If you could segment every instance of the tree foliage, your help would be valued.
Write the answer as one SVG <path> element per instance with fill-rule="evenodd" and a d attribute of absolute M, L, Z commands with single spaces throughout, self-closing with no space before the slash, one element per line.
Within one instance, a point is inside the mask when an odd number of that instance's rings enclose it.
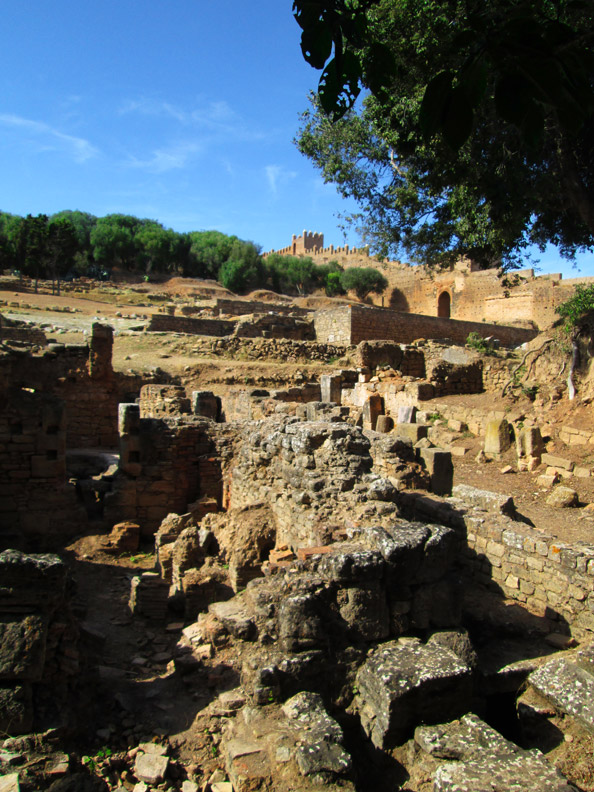
<path fill-rule="evenodd" d="M 555 243 L 569 259 L 579 250 L 594 246 L 594 144 L 593 33 L 588 6 L 566 0 L 495 0 L 489 4 L 456 0 L 374 0 L 370 2 L 295 2 L 295 9 L 309 7 L 298 19 L 308 37 L 304 42 L 311 65 L 324 66 L 331 50 L 345 68 L 347 51 L 356 59 L 359 83 L 369 91 L 358 113 L 344 97 L 351 94 L 350 88 L 331 101 L 325 81 L 311 109 L 305 113 L 297 145 L 345 195 L 357 199 L 362 211 L 353 218 L 376 253 L 433 264 L 448 264 L 465 254 L 486 267 L 501 262 L 512 267 L 527 246 Z M 329 49 L 322 30 L 333 28 Z M 349 87 L 353 77 L 343 76 Z"/>
<path fill-rule="evenodd" d="M 582 321 L 587 317 L 591 317 L 594 313 L 594 284 L 587 285 L 577 284 L 573 296 L 567 300 L 556 308 L 557 313 L 565 320 L 564 328 L 566 333 L 572 335 L 579 331 Z"/>
<path fill-rule="evenodd" d="M 388 287 L 388 281 L 381 273 L 374 268 L 366 267 L 367 268 L 350 267 L 340 274 L 340 281 L 341 285 L 345 291 L 354 291 L 360 300 L 365 300 L 370 293 L 380 294 Z"/>

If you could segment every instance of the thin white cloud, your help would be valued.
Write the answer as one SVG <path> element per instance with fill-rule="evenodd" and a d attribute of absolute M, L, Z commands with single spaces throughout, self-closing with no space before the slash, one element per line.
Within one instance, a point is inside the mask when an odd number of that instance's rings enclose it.
<path fill-rule="evenodd" d="M 154 173 L 164 173 L 169 171 L 186 167 L 193 158 L 203 150 L 202 146 L 195 142 L 182 142 L 167 148 L 156 149 L 150 158 L 143 160 L 135 157 L 131 157 L 127 164 L 128 166 L 145 170 Z"/>
<path fill-rule="evenodd" d="M 297 172 L 286 170 L 283 166 L 275 165 L 267 165 L 264 169 L 269 188 L 272 193 L 275 197 L 278 193 L 279 186 L 286 184 L 297 176 Z"/>
<path fill-rule="evenodd" d="M 188 110 L 166 101 L 160 101 L 152 99 L 142 98 L 141 99 L 129 101 L 120 108 L 119 114 L 137 114 L 148 116 L 173 119 L 183 125 L 200 129 L 213 136 L 211 141 L 226 139 L 250 141 L 264 139 L 270 134 L 254 127 L 234 111 L 226 100 L 220 100 L 198 103 L 200 106 Z"/>
<path fill-rule="evenodd" d="M 17 129 L 28 134 L 38 151 L 54 151 L 58 149 L 65 150 L 77 163 L 83 163 L 95 156 L 100 152 L 86 139 L 66 134 L 43 122 L 35 121 L 11 114 L 0 114 L 0 125 L 8 128 Z"/>

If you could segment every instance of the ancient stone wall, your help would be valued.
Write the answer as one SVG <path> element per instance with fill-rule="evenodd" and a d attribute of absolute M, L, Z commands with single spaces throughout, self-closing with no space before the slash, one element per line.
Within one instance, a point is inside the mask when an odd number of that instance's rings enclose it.
<path fill-rule="evenodd" d="M 406 343 L 422 338 L 431 339 L 448 339 L 455 343 L 464 344 L 470 332 L 476 332 L 483 338 L 491 336 L 497 338 L 505 346 L 519 345 L 535 337 L 536 331 L 497 325 L 489 325 L 482 323 L 444 319 L 416 314 L 406 314 L 388 309 L 374 308 L 356 305 L 317 311 L 314 316 L 317 340 L 345 344 L 357 344 L 361 341 L 383 339 Z"/>
<path fill-rule="evenodd" d="M 26 555 L 13 549 L 0 553 L 0 648 L 0 732 L 13 735 L 42 731 L 50 727 L 68 725 L 68 699 L 74 688 L 80 672 L 80 658 L 78 648 L 79 630 L 69 610 L 70 586 L 68 568 L 56 555 Z"/>
<path fill-rule="evenodd" d="M 5 405 L 0 418 L 0 434 L 2 449 L 0 461 L 1 478 L 0 485 L 0 548 L 15 547 L 27 547 L 34 543 L 36 549 L 52 547 L 57 541 L 78 531 L 87 518 L 77 501 L 74 486 L 66 481 L 66 417 L 63 402 L 50 395 L 15 388 L 4 392 Z"/>
<path fill-rule="evenodd" d="M 236 322 L 231 320 L 179 317 L 165 314 L 152 314 L 148 327 L 148 331 L 175 332 L 199 335 L 221 337 L 231 335 L 234 331 L 236 326 Z"/>
<path fill-rule="evenodd" d="M 66 444 L 68 448 L 99 446 L 108 447 L 117 445 L 117 407 L 119 396 L 119 383 L 111 366 L 112 328 L 94 324 L 90 345 L 74 345 L 50 344 L 37 356 L 27 352 L 11 355 L 2 361 L 6 380 L 13 387 L 55 396 L 64 403 L 66 410 Z"/>
<path fill-rule="evenodd" d="M 296 307 L 290 304 L 272 303 L 257 301 L 252 301 L 225 299 L 217 299 L 215 302 L 215 311 L 219 314 L 230 316 L 238 316 L 248 314 L 266 314 L 271 312 L 281 315 L 290 315 L 302 317 L 307 317 L 312 313 L 312 309 Z"/>
<path fill-rule="evenodd" d="M 146 536 L 152 535 L 169 512 L 186 513 L 188 505 L 202 498 L 214 498 L 220 505 L 222 496 L 222 482 L 221 461 L 215 440 L 218 435 L 213 428 L 219 426 L 219 434 L 224 435 L 221 425 L 200 417 L 189 416 L 153 418 L 141 418 L 140 407 L 135 404 L 121 404 L 119 410 L 120 453 L 119 470 L 113 491 L 107 494 L 104 501 L 104 518 L 111 524 L 125 520 L 132 520 L 140 525 L 142 534 Z"/>
<path fill-rule="evenodd" d="M 191 351 L 198 355 L 208 355 L 246 360 L 281 360 L 292 363 L 319 361 L 334 361 L 344 355 L 346 350 L 344 345 L 291 340 L 262 338 L 254 339 L 231 337 L 216 339 L 196 337 L 192 342 L 192 347 Z"/>
<path fill-rule="evenodd" d="M 283 406 L 302 404 L 320 401 L 321 397 L 321 386 L 316 383 L 309 383 L 302 386 L 285 389 L 274 389 L 270 390 L 262 389 L 244 390 L 226 395 L 222 400 L 224 416 L 226 421 L 241 421 L 258 420 L 272 415 L 281 411 Z M 292 407 L 287 413 L 294 414 L 296 408 Z"/>
<path fill-rule="evenodd" d="M 143 418 L 157 418 L 191 413 L 191 400 L 187 396 L 183 386 L 173 385 L 156 385 L 151 384 L 141 387 L 139 398 L 140 413 Z"/>
<path fill-rule="evenodd" d="M 465 549 L 459 560 L 476 595 L 476 586 L 482 586 L 503 597 L 518 603 L 542 621 L 543 631 L 570 633 L 581 639 L 594 634 L 594 547 L 580 543 L 566 544 L 501 513 L 499 501 L 506 500 L 505 496 L 494 495 L 490 505 L 489 498 L 479 497 L 483 491 L 461 485 L 454 488 L 452 497 L 446 502 L 417 493 L 401 494 L 401 504 L 407 513 L 416 519 L 437 521 L 462 531 L 465 538 Z"/>

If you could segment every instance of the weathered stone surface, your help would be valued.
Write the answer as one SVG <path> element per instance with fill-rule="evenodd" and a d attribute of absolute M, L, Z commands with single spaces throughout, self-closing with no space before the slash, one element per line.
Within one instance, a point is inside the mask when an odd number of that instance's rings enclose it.
<path fill-rule="evenodd" d="M 341 401 L 341 397 L 342 377 L 339 375 L 329 375 L 323 374 L 320 379 L 321 395 L 321 402 L 332 403 L 340 405 Z"/>
<path fill-rule="evenodd" d="M 379 415 L 377 419 L 375 430 L 379 433 L 387 433 L 391 431 L 394 426 L 394 422 L 391 416 L 383 415 Z"/>
<path fill-rule="evenodd" d="M 557 486 L 546 499 L 547 504 L 556 508 L 567 508 L 579 506 L 579 500 L 578 493 L 571 488 L 563 486 Z"/>
<path fill-rule="evenodd" d="M 6 775 L 0 776 L 0 792 L 20 792 L 19 775 L 18 773 L 11 773 Z"/>
<path fill-rule="evenodd" d="M 229 632 L 234 637 L 246 640 L 251 640 L 255 638 L 256 634 L 256 630 L 254 622 L 244 605 L 240 596 L 237 596 L 231 600 L 224 602 L 216 602 L 209 606 L 209 612 L 217 618 Z"/>
<path fill-rule="evenodd" d="M 0 616 L 0 680 L 37 681 L 41 679 L 45 662 L 47 629 L 47 621 L 43 616 L 30 614 L 20 617 L 15 615 Z"/>
<path fill-rule="evenodd" d="M 433 644 L 423 644 L 415 639 L 402 639 L 379 646 L 372 652 L 357 673 L 356 682 L 358 690 L 355 702 L 363 727 L 375 745 L 381 748 L 391 747 L 405 740 L 417 722 L 433 723 L 459 715 L 469 708 L 472 691 L 472 677 L 468 665 L 447 648 Z"/>
<path fill-rule="evenodd" d="M 58 556 L 49 554 L 26 554 L 16 550 L 6 550 L 0 554 L 0 610 L 9 610 L 12 604 L 18 605 L 20 613 L 28 607 L 46 612 L 56 606 L 64 596 L 68 574 L 66 565 Z"/>
<path fill-rule="evenodd" d="M 452 492 L 453 497 L 459 498 L 472 507 L 477 507 L 486 511 L 498 513 L 514 518 L 516 514 L 515 504 L 512 496 L 481 489 L 464 484 L 459 484 L 453 487 Z"/>
<path fill-rule="evenodd" d="M 594 734 L 594 664 L 592 660 L 592 646 L 588 650 L 577 653 L 572 660 L 564 657 L 555 658 L 534 671 L 528 678 L 528 684 L 542 696 L 554 705 L 556 709 L 574 718 L 590 732 Z"/>
<path fill-rule="evenodd" d="M 119 523 L 113 526 L 112 530 L 106 538 L 103 548 L 104 551 L 113 553 L 134 552 L 138 550 L 140 538 L 140 526 L 136 523 L 127 521 Z"/>
<path fill-rule="evenodd" d="M 0 686 L 0 731 L 6 734 L 15 735 L 26 733 L 32 729 L 33 723 L 33 709 L 31 697 L 31 689 L 29 685 L 15 685 L 8 687 Z"/>
<path fill-rule="evenodd" d="M 393 433 L 398 437 L 415 443 L 421 439 L 427 437 L 428 427 L 427 425 L 408 422 L 397 423 L 394 428 Z"/>
<path fill-rule="evenodd" d="M 338 775 L 346 774 L 351 768 L 351 758 L 342 746 L 343 734 L 337 722 L 327 714 L 320 694 L 308 692 L 301 692 L 286 701 L 281 710 L 299 731 L 298 738 L 299 744 L 296 751 L 296 759 L 300 772 L 305 776 L 322 772 L 327 772 Z"/>
<path fill-rule="evenodd" d="M 155 753 L 147 753 L 139 752 L 136 757 L 134 769 L 134 773 L 140 780 L 150 784 L 158 784 L 164 779 L 169 763 L 169 758 Z"/>
<path fill-rule="evenodd" d="M 511 446 L 511 428 L 509 423 L 504 419 L 499 420 L 494 420 L 487 422 L 485 434 L 484 453 L 489 456 L 493 456 L 497 457 L 506 451 Z"/>
<path fill-rule="evenodd" d="M 407 767 L 414 785 L 433 781 L 433 792 L 569 792 L 572 788 L 550 762 L 539 751 L 525 751 L 507 740 L 472 713 L 457 721 L 436 726 L 424 726 L 416 728 L 414 740 L 416 751 L 410 753 L 415 758 Z"/>
<path fill-rule="evenodd" d="M 421 448 L 418 453 L 420 458 L 423 462 L 430 476 L 431 487 L 431 491 L 440 495 L 448 495 L 452 492 L 453 478 L 453 466 L 451 458 L 451 452 L 442 449 L 434 448 Z"/>
<path fill-rule="evenodd" d="M 363 406 L 363 424 L 364 428 L 375 430 L 377 419 L 380 414 L 384 412 L 383 398 L 378 394 L 371 394 L 365 402 Z"/>

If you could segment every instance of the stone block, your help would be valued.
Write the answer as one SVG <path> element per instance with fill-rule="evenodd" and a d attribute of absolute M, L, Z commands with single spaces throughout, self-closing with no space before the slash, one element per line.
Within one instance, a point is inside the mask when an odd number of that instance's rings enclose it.
<path fill-rule="evenodd" d="M 413 443 L 417 442 L 421 439 L 427 437 L 428 429 L 428 425 L 413 423 L 397 423 L 394 428 L 394 434 L 404 439 L 409 440 Z"/>
<path fill-rule="evenodd" d="M 191 398 L 191 408 L 193 414 L 203 416 L 211 419 L 214 421 L 219 421 L 221 410 L 221 403 L 220 398 L 213 393 L 208 391 L 193 391 Z"/>
<path fill-rule="evenodd" d="M 390 416 L 384 415 L 379 415 L 377 419 L 376 426 L 375 430 L 380 433 L 389 433 L 393 429 L 394 425 L 394 421 Z"/>
<path fill-rule="evenodd" d="M 557 486 L 546 499 L 546 504 L 558 508 L 562 508 L 575 507 L 579 505 L 579 500 L 577 492 L 569 487 L 561 486 Z"/>
<path fill-rule="evenodd" d="M 541 457 L 542 463 L 550 467 L 558 468 L 563 469 L 569 471 L 573 471 L 574 463 L 570 460 L 560 457 L 552 455 L 548 453 L 543 453 Z"/>
<path fill-rule="evenodd" d="M 358 692 L 355 698 L 355 706 L 360 715 L 362 726 L 375 745 L 383 749 L 393 747 L 409 737 L 416 723 L 434 723 L 453 718 L 468 710 L 472 693 L 472 677 L 470 667 L 451 650 L 438 644 L 423 644 L 419 641 L 410 639 L 386 643 L 372 651 L 357 673 L 356 681 Z"/>
<path fill-rule="evenodd" d="M 416 419 L 417 408 L 413 405 L 403 405 L 398 408 L 397 419 L 397 424 L 405 424 L 414 423 Z"/>
<path fill-rule="evenodd" d="M 419 449 L 419 455 L 430 476 L 431 491 L 439 495 L 450 495 L 452 490 L 453 480 L 453 466 L 450 452 L 441 449 L 433 448 L 426 448 L 424 449 Z"/>
<path fill-rule="evenodd" d="M 416 729 L 414 750 L 409 750 L 407 755 L 415 762 L 406 766 L 411 779 L 410 788 L 430 788 L 435 792 L 509 792 L 569 792 L 572 788 L 554 766 L 538 751 L 525 751 L 509 741 L 473 714 L 469 714 L 457 721 L 436 726 L 421 726 Z M 421 786 L 414 782 L 422 778 Z"/>
<path fill-rule="evenodd" d="M 363 406 L 363 423 L 364 427 L 375 430 L 378 416 L 384 412 L 383 398 L 378 394 L 371 394 L 365 402 Z"/>
<path fill-rule="evenodd" d="M 485 455 L 498 457 L 510 448 L 511 442 L 511 426 L 504 418 L 497 420 L 492 420 L 487 422 L 485 433 L 484 451 Z"/>
<path fill-rule="evenodd" d="M 452 490 L 452 495 L 457 498 L 461 499 L 470 505 L 491 512 L 505 515 L 510 517 L 514 517 L 516 513 L 515 505 L 512 496 L 497 493 L 463 484 L 458 484 Z"/>
<path fill-rule="evenodd" d="M 45 660 L 46 650 L 47 627 L 45 619 L 39 615 L 28 614 L 23 616 L 0 616 L 0 680 L 38 681 L 42 677 Z"/>
<path fill-rule="evenodd" d="M 340 375 L 322 375 L 320 379 L 321 397 L 321 401 L 341 405 L 341 400 L 342 378 Z"/>

